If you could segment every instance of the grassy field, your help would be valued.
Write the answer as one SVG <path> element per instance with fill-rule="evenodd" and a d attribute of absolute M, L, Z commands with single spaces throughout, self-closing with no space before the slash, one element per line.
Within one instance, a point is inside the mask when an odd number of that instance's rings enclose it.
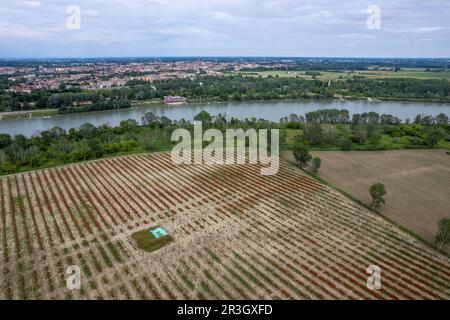
<path fill-rule="evenodd" d="M 450 156 L 446 154 L 446 150 L 400 150 L 398 151 L 364 152 L 313 152 L 314 156 L 322 158 L 322 167 L 320 171 L 320 177 L 367 204 L 372 201 L 368 191 L 373 182 L 382 182 L 387 188 L 386 206 L 378 210 L 384 215 L 417 234 L 433 245 L 439 219 L 450 218 Z"/>
<path fill-rule="evenodd" d="M 136 232 L 131 237 L 136 241 L 136 245 L 141 249 L 148 252 L 152 252 L 160 249 L 164 246 L 173 241 L 173 238 L 169 235 L 163 236 L 159 238 L 155 238 L 155 236 L 151 234 L 151 230 L 158 228 L 156 227 L 152 227 Z"/>
<path fill-rule="evenodd" d="M 200 166 L 172 164 L 169 152 L 109 159 L 9 176 L 0 179 L 0 299 L 293 299 L 450 299 L 450 260 L 382 218 L 284 162 L 276 176 L 261 176 L 259 165 Z M 139 248 L 133 238 L 133 234 L 156 226 L 163 227 L 174 240 L 158 250 L 149 253 Z M 66 286 L 66 267 L 78 265 L 82 271 L 82 290 L 69 290 Z M 374 264 L 382 268 L 382 287 L 379 291 L 367 288 L 367 268 Z"/>
<path fill-rule="evenodd" d="M 355 76 L 359 77 L 374 78 L 403 78 L 426 79 L 443 79 L 450 80 L 450 71 L 445 71 L 435 72 L 420 70 L 403 70 L 398 72 L 390 71 L 368 71 L 340 72 L 320 71 L 320 75 L 315 76 L 316 79 L 325 80 L 330 80 L 349 79 Z M 261 71 L 257 72 L 244 72 L 230 73 L 233 74 L 238 74 L 252 76 L 259 76 L 266 78 L 270 76 L 275 77 L 297 77 L 308 79 L 313 79 L 313 75 L 307 75 L 305 71 Z"/>

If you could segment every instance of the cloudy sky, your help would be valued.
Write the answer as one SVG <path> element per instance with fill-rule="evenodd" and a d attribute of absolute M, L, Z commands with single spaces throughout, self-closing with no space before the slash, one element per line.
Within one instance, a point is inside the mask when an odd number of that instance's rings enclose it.
<path fill-rule="evenodd" d="M 0 0 L 0 57 L 98 57 L 143 56 L 317 56 L 356 57 L 450 57 L 450 1 L 445 0 L 266 0 L 13 0 Z M 367 10 L 372 4 L 380 8 L 381 28 L 368 28 L 367 21 L 371 15 Z M 81 9 L 79 29 L 76 10 L 69 10 L 70 6 Z"/>

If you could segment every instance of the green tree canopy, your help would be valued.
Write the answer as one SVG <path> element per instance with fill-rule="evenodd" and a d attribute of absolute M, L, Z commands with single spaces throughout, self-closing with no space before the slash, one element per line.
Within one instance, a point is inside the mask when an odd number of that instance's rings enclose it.
<path fill-rule="evenodd" d="M 373 199 L 371 206 L 373 209 L 377 209 L 381 207 L 381 205 L 385 204 L 385 200 L 384 197 L 387 193 L 384 185 L 380 183 L 374 183 L 370 188 L 369 192 Z"/>
<path fill-rule="evenodd" d="M 438 226 L 438 230 L 435 241 L 438 248 L 438 249 L 442 249 L 443 246 L 450 244 L 450 219 L 443 219 L 439 221 Z"/>
<path fill-rule="evenodd" d="M 316 157 L 312 159 L 312 172 L 315 174 L 317 174 L 319 169 L 320 169 L 322 160 L 320 158 Z"/>
<path fill-rule="evenodd" d="M 194 120 L 197 121 L 201 121 L 204 126 L 210 124 L 212 120 L 212 119 L 211 115 L 207 112 L 205 111 L 201 111 L 201 112 L 194 116 Z"/>
<path fill-rule="evenodd" d="M 309 148 L 307 146 L 300 144 L 296 144 L 293 148 L 293 154 L 297 164 L 297 166 L 302 168 L 306 166 L 312 158 L 312 157 L 309 152 Z"/>

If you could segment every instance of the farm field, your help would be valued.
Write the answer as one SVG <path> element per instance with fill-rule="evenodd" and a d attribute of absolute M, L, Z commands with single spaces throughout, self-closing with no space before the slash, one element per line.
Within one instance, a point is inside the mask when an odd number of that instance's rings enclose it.
<path fill-rule="evenodd" d="M 173 164 L 168 152 L 108 159 L 10 176 L 0 177 L 0 299 L 450 299 L 450 260 L 402 231 L 392 224 L 355 203 L 333 189 L 320 183 L 284 162 L 276 176 L 261 176 L 259 165 L 199 166 Z M 156 226 L 163 227 L 174 240 L 151 254 L 138 248 L 132 238 L 132 234 Z M 66 289 L 66 267 L 77 264 L 82 270 L 82 290 Z M 382 271 L 382 286 L 379 291 L 367 288 L 367 267 L 378 265 Z"/>
<path fill-rule="evenodd" d="M 317 71 L 321 74 L 316 76 L 316 79 L 325 80 L 329 80 L 350 79 L 356 76 L 370 78 L 384 79 L 385 78 L 409 78 L 426 80 L 427 79 L 443 79 L 450 80 L 450 71 L 446 71 L 434 72 L 422 70 L 402 70 L 397 72 L 385 70 L 375 70 L 371 71 L 367 70 L 363 70 L 359 71 L 349 72 Z M 275 77 L 289 77 L 287 78 L 298 77 L 308 79 L 312 79 L 312 75 L 307 75 L 305 71 L 259 71 L 257 72 L 236 72 L 232 74 L 238 74 L 250 76 L 259 76 L 266 78 L 270 76 Z"/>
<path fill-rule="evenodd" d="M 320 176 L 335 186 L 367 204 L 372 201 L 368 191 L 371 184 L 378 182 L 383 183 L 387 188 L 386 204 L 379 211 L 384 215 L 422 237 L 431 244 L 433 244 L 437 229 L 438 220 L 450 217 L 450 156 L 446 154 L 446 150 L 396 150 L 398 151 L 338 152 L 313 152 L 314 156 L 319 156 L 323 160 L 320 172 Z"/>

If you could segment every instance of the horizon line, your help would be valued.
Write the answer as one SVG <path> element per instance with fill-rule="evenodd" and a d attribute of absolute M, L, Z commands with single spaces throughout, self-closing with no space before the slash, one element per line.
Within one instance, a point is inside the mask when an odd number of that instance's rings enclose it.
<path fill-rule="evenodd" d="M 450 56 L 446 57 L 406 57 L 384 56 L 374 56 L 370 57 L 358 56 L 287 56 L 269 55 L 265 56 L 251 55 L 223 55 L 225 56 L 217 55 L 161 55 L 157 56 L 94 56 L 72 57 L 68 56 L 54 57 L 0 57 L 0 61 L 11 60 L 19 61 L 20 60 L 75 60 L 79 59 L 83 60 L 94 59 L 137 59 L 180 58 L 254 58 L 268 58 L 273 59 L 277 58 L 288 59 L 364 59 L 393 59 L 404 60 L 413 59 L 436 60 L 441 60 L 450 59 Z"/>

